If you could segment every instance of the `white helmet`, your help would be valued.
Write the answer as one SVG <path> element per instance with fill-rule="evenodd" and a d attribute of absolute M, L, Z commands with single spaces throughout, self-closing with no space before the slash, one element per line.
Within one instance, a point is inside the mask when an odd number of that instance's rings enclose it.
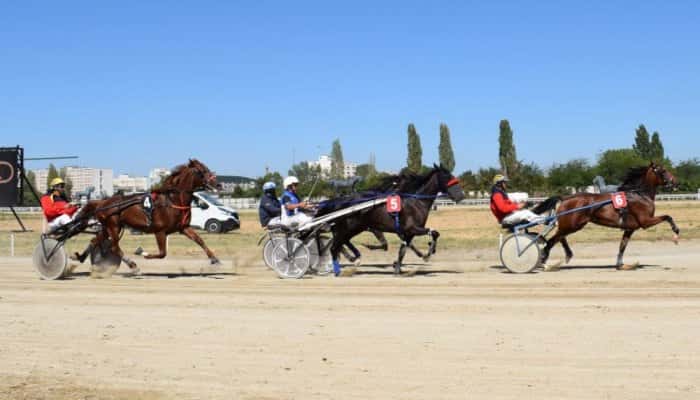
<path fill-rule="evenodd" d="M 289 188 L 289 186 L 296 183 L 297 185 L 299 182 L 299 180 L 294 176 L 289 176 L 284 179 L 283 184 L 285 189 L 288 188 Z"/>

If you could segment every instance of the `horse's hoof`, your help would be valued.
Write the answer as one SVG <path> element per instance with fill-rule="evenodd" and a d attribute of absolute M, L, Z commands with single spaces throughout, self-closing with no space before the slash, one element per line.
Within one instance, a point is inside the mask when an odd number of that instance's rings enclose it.
<path fill-rule="evenodd" d="M 139 246 L 135 249 L 134 254 L 135 255 L 140 255 L 144 254 L 144 250 L 143 249 L 141 246 Z"/>
<path fill-rule="evenodd" d="M 635 263 L 633 264 L 625 264 L 619 265 L 617 266 L 617 270 L 621 270 L 626 271 L 635 270 L 638 268 L 639 264 L 640 263 Z"/>
<path fill-rule="evenodd" d="M 566 256 L 565 260 L 565 264 L 569 264 L 569 263 L 573 256 Z"/>
<path fill-rule="evenodd" d="M 356 257 L 353 261 L 354 266 L 359 267 L 362 263 L 361 257 Z"/>
<path fill-rule="evenodd" d="M 211 259 L 210 260 L 210 265 L 217 266 L 222 264 L 219 259 L 215 258 Z"/>
<path fill-rule="evenodd" d="M 551 272 L 558 271 L 560 270 L 561 263 L 562 265 L 561 261 L 559 261 L 552 264 L 543 264 L 543 270 L 547 272 Z"/>
<path fill-rule="evenodd" d="M 672 238 L 673 242 L 677 245 L 679 244 L 679 236 L 678 234 L 674 234 Z"/>

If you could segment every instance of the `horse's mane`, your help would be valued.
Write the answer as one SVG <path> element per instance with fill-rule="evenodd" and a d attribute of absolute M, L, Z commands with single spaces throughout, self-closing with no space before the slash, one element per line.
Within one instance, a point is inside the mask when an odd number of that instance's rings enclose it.
<path fill-rule="evenodd" d="M 168 176 L 163 180 L 161 185 L 157 187 L 153 187 L 152 191 L 156 192 L 160 192 L 169 190 L 176 189 L 179 182 L 182 177 L 183 173 L 188 170 L 190 164 L 186 163 L 178 165 L 173 168 Z"/>
<path fill-rule="evenodd" d="M 644 183 L 644 179 L 649 166 L 641 166 L 637 167 L 630 168 L 623 179 L 622 183 L 617 189 L 621 191 L 630 190 L 636 190 L 641 189 L 645 187 Z"/>

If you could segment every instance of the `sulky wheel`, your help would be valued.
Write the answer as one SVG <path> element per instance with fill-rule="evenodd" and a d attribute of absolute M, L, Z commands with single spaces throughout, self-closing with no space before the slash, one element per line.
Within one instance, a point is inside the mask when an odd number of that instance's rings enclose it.
<path fill-rule="evenodd" d="M 273 251 L 276 244 L 284 242 L 284 237 L 277 237 L 273 236 L 266 241 L 263 247 L 263 260 L 265 264 L 268 268 L 274 269 L 273 264 Z"/>
<path fill-rule="evenodd" d="M 539 265 L 541 257 L 541 250 L 538 241 L 538 236 L 534 234 L 522 233 L 516 233 L 507 237 L 500 248 L 500 258 L 503 266 L 513 273 L 529 273 Z"/>
<path fill-rule="evenodd" d="M 102 241 L 99 246 L 91 248 L 90 253 L 90 259 L 92 267 L 92 271 L 100 273 L 103 273 L 116 270 L 122 262 L 121 257 L 111 251 L 111 240 L 107 239 Z"/>
<path fill-rule="evenodd" d="M 33 252 L 33 264 L 40 277 L 45 280 L 54 280 L 62 278 L 67 272 L 68 258 L 63 244 L 54 239 L 42 237 Z"/>
<path fill-rule="evenodd" d="M 332 258 L 330 252 L 331 238 L 321 236 L 319 239 L 320 241 L 320 255 L 319 252 L 319 247 L 315 239 L 306 244 L 310 254 L 311 260 L 310 264 L 315 273 L 319 275 L 327 275 L 333 271 Z"/>
<path fill-rule="evenodd" d="M 308 249 L 300 239 L 292 237 L 276 241 L 272 255 L 272 260 L 273 268 L 281 278 L 301 278 L 310 266 L 310 255 Z"/>

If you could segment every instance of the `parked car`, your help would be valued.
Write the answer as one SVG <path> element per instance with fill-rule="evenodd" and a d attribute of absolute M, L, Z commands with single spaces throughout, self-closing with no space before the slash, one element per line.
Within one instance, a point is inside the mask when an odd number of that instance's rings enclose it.
<path fill-rule="evenodd" d="M 240 221 L 238 213 L 235 209 L 225 206 L 217 196 L 211 193 L 205 192 L 195 192 L 192 203 L 191 216 L 191 220 L 190 225 L 196 228 L 203 229 L 210 233 L 223 233 L 240 228 Z"/>

